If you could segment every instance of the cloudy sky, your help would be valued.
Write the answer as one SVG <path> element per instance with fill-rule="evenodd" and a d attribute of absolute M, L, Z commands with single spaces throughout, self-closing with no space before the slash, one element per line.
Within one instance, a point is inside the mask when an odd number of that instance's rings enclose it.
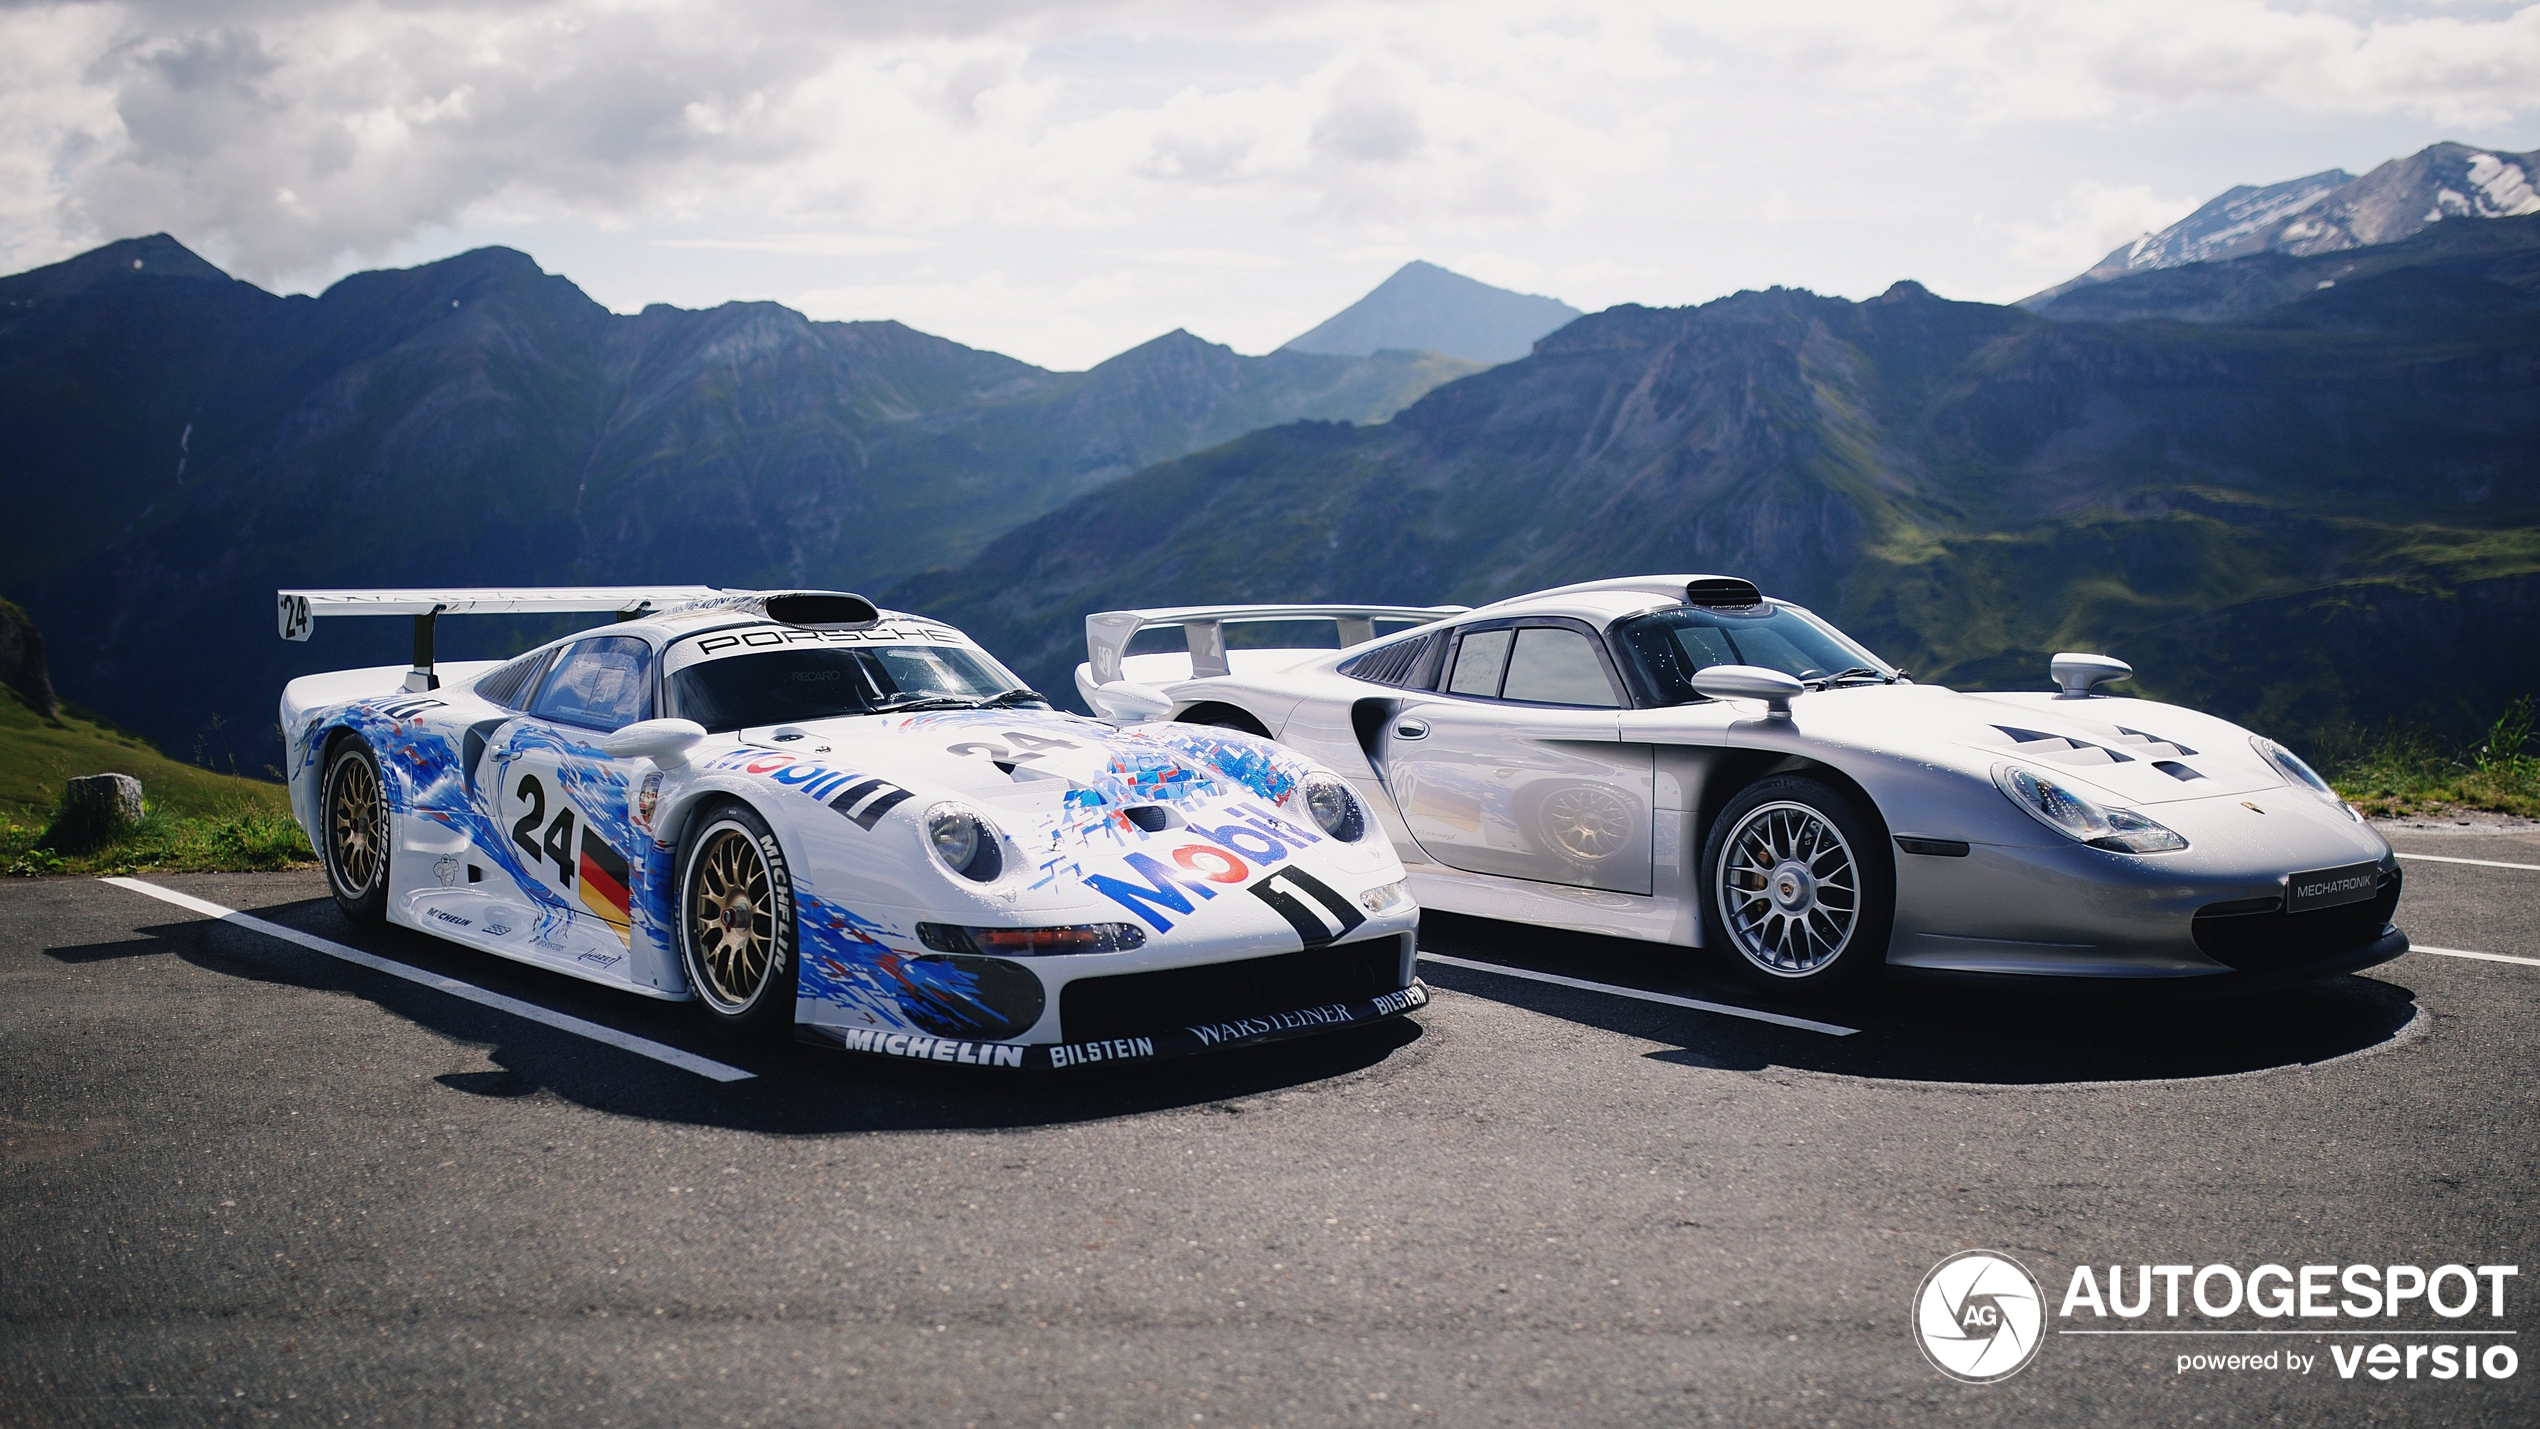
<path fill-rule="evenodd" d="M 1190 0 L 1161 4 L 1058 0 L 579 0 L 29 4 L 0 0 L 0 270 L 52 261 L 111 238 L 165 230 L 233 272 L 281 291 L 316 291 L 347 272 L 508 243 L 617 309 L 768 297 L 832 319 L 886 317 L 1051 366 L 1080 367 L 1177 326 L 1252 353 L 1278 346 L 1415 257 L 1592 310 L 1623 300 L 1672 305 L 1778 283 L 1858 297 L 1910 276 L 1949 296 L 2007 301 L 2058 280 L 2228 186 L 2373 165 L 2445 138 L 2514 151 L 2540 148 L 2540 3 L 2299 4 L 2291 0 L 1877 0 L 1873 3 Z"/>

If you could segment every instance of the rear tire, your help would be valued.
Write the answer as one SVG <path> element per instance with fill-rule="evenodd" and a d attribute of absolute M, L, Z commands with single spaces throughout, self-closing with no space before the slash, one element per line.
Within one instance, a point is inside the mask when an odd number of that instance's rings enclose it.
<path fill-rule="evenodd" d="M 725 801 L 691 817 L 677 860 L 676 935 L 683 968 L 694 1000 L 711 1026 L 734 1037 L 768 1038 L 788 1033 L 794 1020 L 798 980 L 796 910 L 789 869 L 779 844 L 764 819 L 745 805 Z"/>
<path fill-rule="evenodd" d="M 1861 985 L 1883 968 L 1893 924 L 1894 894 L 1893 862 L 1877 821 L 1864 815 L 1851 797 L 1819 780 L 1793 774 L 1762 779 L 1732 799 L 1713 824 L 1701 862 L 1701 909 L 1706 945 L 1720 949 L 1752 984 L 1787 995 L 1824 996 Z"/>
<path fill-rule="evenodd" d="M 385 924 L 394 819 L 388 810 L 383 773 L 374 750 L 357 735 L 341 739 L 329 756 L 321 788 L 319 807 L 320 855 L 335 903 L 348 919 L 360 927 L 377 927 Z"/>

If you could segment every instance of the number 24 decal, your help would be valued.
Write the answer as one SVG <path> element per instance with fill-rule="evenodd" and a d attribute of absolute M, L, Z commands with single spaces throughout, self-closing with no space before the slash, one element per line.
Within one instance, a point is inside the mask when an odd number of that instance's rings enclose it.
<path fill-rule="evenodd" d="M 959 756 L 983 754 L 993 762 L 1019 763 L 1039 758 L 1049 749 L 1073 749 L 1079 746 L 1069 741 L 1033 735 L 1027 732 L 1003 731 L 1000 736 L 1019 752 L 1011 752 L 1003 745 L 991 742 L 966 742 L 947 746 L 947 752 Z"/>
<path fill-rule="evenodd" d="M 569 887 L 574 883 L 576 868 L 573 847 L 574 813 L 570 806 L 560 809 L 552 823 L 546 823 L 546 791 L 537 776 L 524 774 L 516 790 L 516 798 L 529 805 L 529 811 L 515 823 L 512 830 L 514 841 L 528 852 L 533 862 L 543 856 L 553 861 L 561 882 Z M 542 823 L 545 827 L 543 846 L 539 834 Z"/>

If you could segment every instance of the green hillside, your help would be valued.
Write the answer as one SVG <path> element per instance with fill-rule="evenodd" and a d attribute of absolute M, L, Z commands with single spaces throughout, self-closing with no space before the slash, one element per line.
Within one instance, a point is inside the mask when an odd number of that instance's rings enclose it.
<path fill-rule="evenodd" d="M 208 770 L 167 758 L 135 735 L 68 707 L 58 719 L 46 720 L 12 690 L 0 689 L 0 869 L 12 874 L 275 868 L 314 858 L 289 814 L 285 790 L 276 783 Z M 105 848 L 56 852 L 39 848 L 68 778 L 103 773 L 125 773 L 142 781 L 147 815 L 132 835 Z"/>

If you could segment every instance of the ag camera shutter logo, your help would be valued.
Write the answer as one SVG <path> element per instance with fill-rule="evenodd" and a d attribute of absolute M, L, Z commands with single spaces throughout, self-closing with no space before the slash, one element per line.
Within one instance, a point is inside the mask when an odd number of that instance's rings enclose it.
<path fill-rule="evenodd" d="M 2017 1261 L 1990 1250 L 1968 1250 L 1945 1259 L 1924 1277 L 1914 1301 L 1914 1337 L 1926 1359 L 1944 1375 L 1967 1384 L 1990 1384 L 2016 1375 L 2035 1358 L 2043 1336 L 2043 1299 L 2039 1282 Z"/>

